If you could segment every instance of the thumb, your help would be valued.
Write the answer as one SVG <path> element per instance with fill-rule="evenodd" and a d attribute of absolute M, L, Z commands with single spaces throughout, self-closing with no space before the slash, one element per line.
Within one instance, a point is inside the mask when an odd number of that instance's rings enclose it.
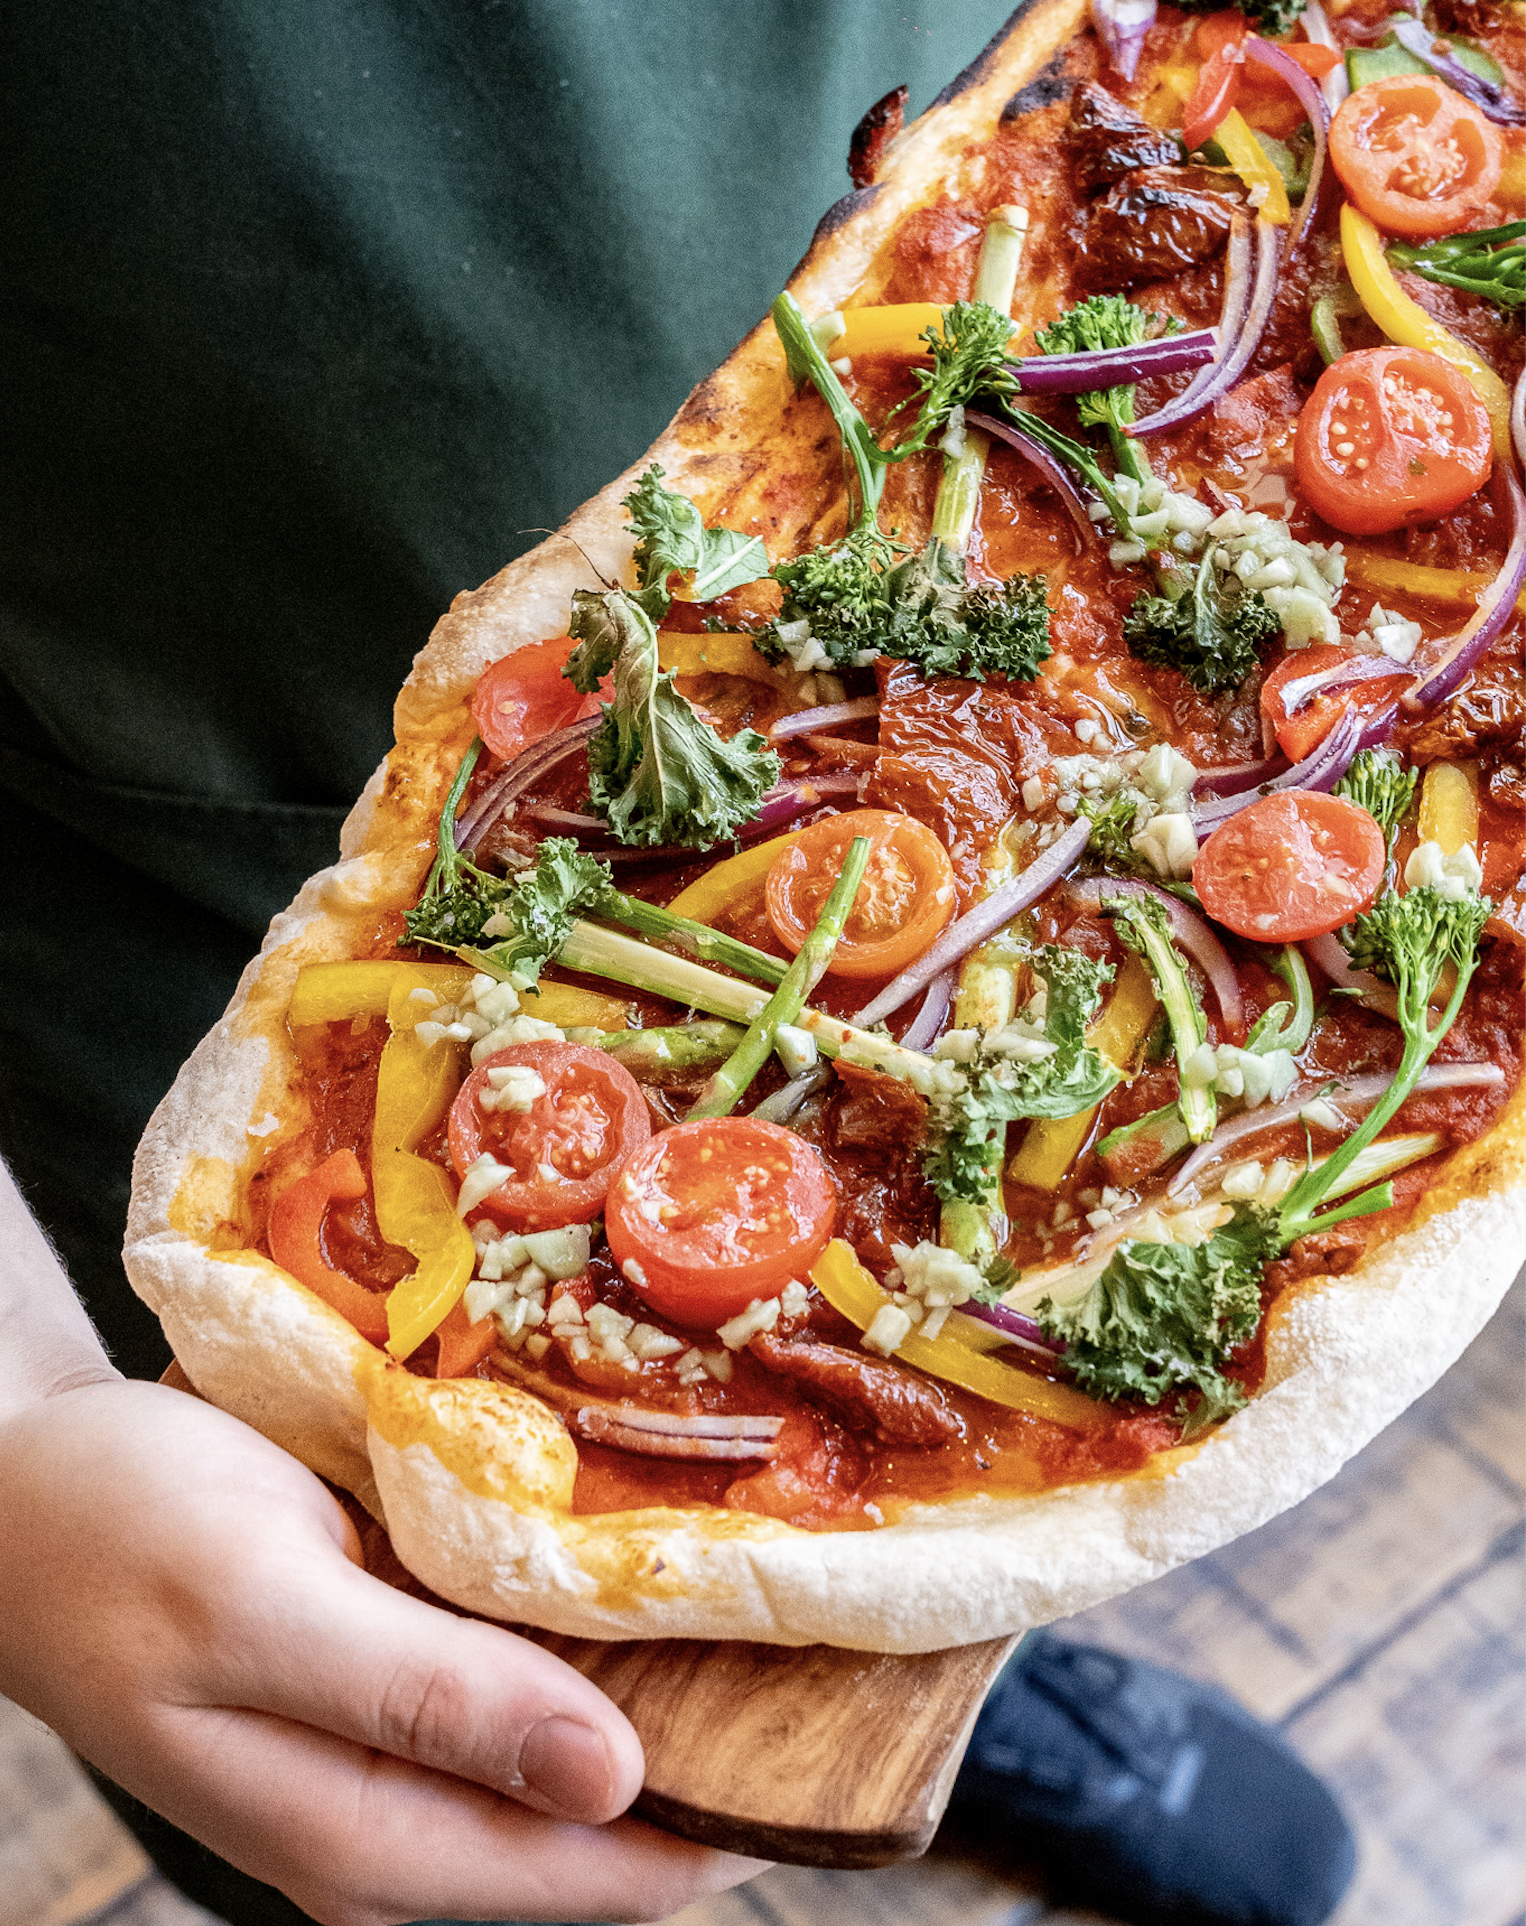
<path fill-rule="evenodd" d="M 640 1739 L 620 1710 L 576 1670 L 531 1642 L 497 1626 L 452 1614 L 395 1590 L 357 1568 L 331 1539 L 286 1546 L 277 1560 L 261 1554 L 259 1586 L 240 1588 L 249 1605 L 239 1615 L 241 1637 L 223 1641 L 207 1701 L 272 1713 L 497 1790 L 554 1817 L 599 1824 L 624 1811 L 642 1785 L 644 1762 Z"/>

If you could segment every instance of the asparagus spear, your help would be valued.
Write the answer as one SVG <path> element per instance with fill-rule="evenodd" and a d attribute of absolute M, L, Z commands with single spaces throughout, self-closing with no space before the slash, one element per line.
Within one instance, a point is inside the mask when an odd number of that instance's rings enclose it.
<path fill-rule="evenodd" d="M 855 836 L 816 923 L 775 991 L 753 1021 L 732 1056 L 721 1066 L 690 1113 L 691 1120 L 729 1115 L 736 1107 L 774 1047 L 779 1025 L 797 1023 L 809 993 L 828 967 L 861 884 L 870 851 L 870 839 Z"/>
<path fill-rule="evenodd" d="M 715 1020 L 701 1020 L 689 1024 L 602 1033 L 593 1038 L 596 1046 L 610 1053 L 638 1078 L 688 1071 L 712 1069 L 733 1053 L 746 1033 L 738 1024 Z"/>

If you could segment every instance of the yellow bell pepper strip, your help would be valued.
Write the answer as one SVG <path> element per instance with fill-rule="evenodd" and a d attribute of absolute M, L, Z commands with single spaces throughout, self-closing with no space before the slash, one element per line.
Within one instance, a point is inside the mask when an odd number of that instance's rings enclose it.
<path fill-rule="evenodd" d="M 1503 381 L 1477 354 L 1431 316 L 1400 287 L 1389 266 L 1378 229 L 1367 216 L 1347 202 L 1341 210 L 1341 241 L 1347 272 L 1368 315 L 1394 344 L 1431 351 L 1460 369 L 1471 382 L 1490 416 L 1495 458 L 1508 465 L 1512 460 L 1509 426 L 1510 394 Z"/>
<path fill-rule="evenodd" d="M 1387 594 L 1399 593 L 1467 608 L 1474 607 L 1494 578 L 1486 573 L 1434 568 L 1391 557 L 1374 556 L 1348 546 L 1346 553 L 1347 577 L 1380 597 Z M 1526 591 L 1517 598 L 1517 610 L 1526 614 Z"/>
<path fill-rule="evenodd" d="M 920 337 L 929 327 L 941 330 L 943 308 L 936 303 L 905 303 L 853 308 L 843 311 L 844 332 L 824 350 L 832 361 L 866 355 L 891 355 L 909 359 L 927 356 L 927 344 Z"/>
<path fill-rule="evenodd" d="M 717 864 L 679 894 L 668 907 L 671 913 L 699 923 L 713 924 L 719 913 L 762 886 L 777 857 L 798 840 L 803 831 L 796 830 L 763 842 Z"/>
<path fill-rule="evenodd" d="M 912 1332 L 895 1351 L 895 1358 L 999 1405 L 1076 1429 L 1089 1429 L 1109 1421 L 1113 1414 L 1104 1406 L 1072 1389 L 1009 1367 L 991 1355 L 967 1348 L 946 1328 L 931 1340 Z M 811 1269 L 811 1280 L 835 1310 L 866 1331 L 880 1310 L 893 1302 L 843 1240 L 833 1239 Z"/>
<path fill-rule="evenodd" d="M 626 1028 L 628 1005 L 614 998 L 577 986 L 542 979 L 534 989 L 519 992 L 520 1009 L 523 1014 L 554 1024 L 561 1028 L 591 1028 L 603 1031 L 617 1031 Z"/>
<path fill-rule="evenodd" d="M 708 633 L 696 634 L 662 631 L 657 635 L 659 668 L 682 675 L 694 675 L 706 673 L 724 674 L 763 683 L 771 688 L 792 688 L 794 677 L 765 660 L 747 636 L 734 633 Z"/>
<path fill-rule="evenodd" d="M 1158 1001 L 1148 972 L 1132 952 L 1120 970 L 1112 999 L 1088 1032 L 1088 1040 L 1119 1072 L 1128 1073 L 1154 1022 Z M 1078 1157 L 1095 1122 L 1098 1106 L 1068 1118 L 1034 1120 L 1007 1169 L 1008 1181 L 1046 1190 L 1056 1190 Z"/>
<path fill-rule="evenodd" d="M 295 1028 L 336 1021 L 385 1015 L 399 971 L 406 968 L 413 970 L 413 985 L 430 988 L 441 1003 L 456 1002 L 465 994 L 473 971 L 457 964 L 407 965 L 398 962 L 365 960 L 307 965 L 299 972 L 288 1009 L 288 1024 Z"/>
<path fill-rule="evenodd" d="M 1291 210 L 1285 185 L 1280 173 L 1237 108 L 1231 108 L 1216 128 L 1213 136 L 1231 166 L 1250 191 L 1250 201 L 1264 219 L 1277 226 L 1287 226 L 1291 218 Z"/>
<path fill-rule="evenodd" d="M 1435 842 L 1446 856 L 1453 854 L 1463 847 L 1476 845 L 1479 823 L 1475 771 L 1455 762 L 1439 761 L 1427 766 L 1424 776 L 1419 809 L 1418 834 L 1420 842 Z"/>
<path fill-rule="evenodd" d="M 415 1026 L 429 1011 L 410 992 L 427 984 L 423 966 L 398 965 L 387 1012 L 392 1033 L 380 1057 L 372 1141 L 372 1180 L 378 1226 L 385 1240 L 409 1250 L 417 1260 L 417 1270 L 395 1286 L 387 1302 L 390 1354 L 401 1361 L 411 1355 L 460 1299 L 471 1276 L 475 1255 L 471 1236 L 456 1214 L 455 1188 L 442 1168 L 416 1155 L 414 1146 L 443 1122 L 460 1082 L 457 1052 L 443 1042 L 429 1049 L 415 1036 Z"/>

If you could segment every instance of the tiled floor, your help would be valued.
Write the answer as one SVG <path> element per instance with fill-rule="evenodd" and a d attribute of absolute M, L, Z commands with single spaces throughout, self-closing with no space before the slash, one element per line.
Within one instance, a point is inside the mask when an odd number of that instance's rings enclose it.
<path fill-rule="evenodd" d="M 1526 1926 L 1526 1622 L 1524 1618 L 1526 1280 L 1520 1280 L 1497 1319 L 1440 1385 L 1305 1505 L 1223 1552 L 1071 1622 L 1076 1633 L 1227 1686 L 1258 1714 L 1277 1723 L 1340 1795 L 1361 1836 L 1361 1868 L 1334 1926 Z M 0 1701 L 0 1926 L 205 1926 L 208 1919 L 159 1880 L 51 1734 Z M 1071 1926 L 1109 1926 L 1106 1921 L 1050 1908 L 1032 1885 L 938 1850 L 919 1863 L 856 1875 L 780 1867 L 738 1892 L 685 1911 L 672 1926 Z"/>

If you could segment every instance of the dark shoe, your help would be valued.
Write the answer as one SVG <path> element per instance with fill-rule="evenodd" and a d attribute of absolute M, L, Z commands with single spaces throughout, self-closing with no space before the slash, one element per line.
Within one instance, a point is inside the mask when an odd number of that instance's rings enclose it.
<path fill-rule="evenodd" d="M 950 1804 L 949 1816 L 963 1832 L 1040 1869 L 1060 1901 L 1090 1904 L 1136 1926 L 1322 1926 L 1340 1900 L 1355 1868 L 1354 1840 L 1332 1796 L 1285 1743 L 1220 1692 L 1159 1668 L 1044 1633 L 1030 1635 L 998 1680 L 981 1713 Z"/>

